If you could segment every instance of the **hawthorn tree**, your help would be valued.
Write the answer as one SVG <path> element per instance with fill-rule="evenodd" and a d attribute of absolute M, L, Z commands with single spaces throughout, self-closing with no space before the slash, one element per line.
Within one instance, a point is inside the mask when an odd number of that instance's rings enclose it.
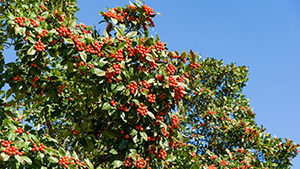
<path fill-rule="evenodd" d="M 222 61 L 211 58 L 203 59 L 192 51 L 186 52 L 168 51 L 166 45 L 160 41 L 159 36 L 149 35 L 148 27 L 154 28 L 153 19 L 158 13 L 144 3 L 138 1 L 125 6 L 108 9 L 100 14 L 107 26 L 103 34 L 88 26 L 78 22 L 75 14 L 78 9 L 75 0 L 2 0 L 0 8 L 0 56 L 1 88 L 7 85 L 10 89 L 1 91 L 0 109 L 1 137 L 0 168 L 148 168 L 210 168 L 288 168 L 292 165 L 289 161 L 297 155 L 299 146 L 290 140 L 274 138 L 261 127 L 255 125 L 255 114 L 249 106 L 249 102 L 242 93 L 242 88 L 246 85 L 248 70 L 245 66 L 225 65 Z M 17 58 L 16 62 L 5 63 L 2 50 L 9 47 L 14 47 Z"/>

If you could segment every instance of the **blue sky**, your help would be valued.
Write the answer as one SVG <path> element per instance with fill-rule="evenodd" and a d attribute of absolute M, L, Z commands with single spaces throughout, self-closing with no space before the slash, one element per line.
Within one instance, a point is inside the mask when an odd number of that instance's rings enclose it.
<path fill-rule="evenodd" d="M 250 98 L 250 104 L 257 116 L 256 121 L 258 125 L 262 125 L 273 135 L 284 138 L 288 138 L 300 144 L 300 42 L 300 0 L 245 0 L 241 1 L 233 0 L 216 0 L 212 1 L 196 0 L 187 0 L 183 1 L 175 0 L 170 1 L 146 0 L 146 4 L 161 13 L 164 17 L 156 16 L 154 20 L 155 27 L 154 32 L 158 33 L 162 41 L 167 43 L 168 50 L 187 51 L 191 49 L 204 57 L 213 57 L 219 59 L 223 59 L 225 63 L 229 63 L 234 62 L 238 65 L 246 65 L 249 69 L 249 81 L 243 91 L 247 98 Z M 81 10 L 77 13 L 77 17 L 87 25 L 97 25 L 101 32 L 105 29 L 97 24 L 102 19 L 97 12 L 106 9 L 106 5 L 110 8 L 130 3 L 128 0 L 112 0 L 108 1 L 96 0 L 78 0 L 78 5 Z M 291 162 L 295 165 L 291 169 L 300 169 L 300 155 Z M 14 61 L 15 57 L 12 50 L 8 50 L 4 56 L 11 56 L 5 61 Z"/>

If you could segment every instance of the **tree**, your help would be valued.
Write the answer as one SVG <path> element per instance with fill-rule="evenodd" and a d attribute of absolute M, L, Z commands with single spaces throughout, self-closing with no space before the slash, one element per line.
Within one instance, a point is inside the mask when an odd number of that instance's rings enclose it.
<path fill-rule="evenodd" d="M 0 118 L 1 128 L 1 142 L 0 167 L 5 168 L 189 168 L 289 168 L 291 159 L 297 155 L 297 145 L 290 140 L 277 139 L 264 132 L 264 128 L 256 125 L 254 120 L 255 115 L 249 107 L 248 101 L 241 92 L 247 80 L 248 69 L 244 66 L 224 65 L 222 61 L 211 58 L 203 59 L 192 51 L 186 52 L 168 51 L 166 45 L 160 41 L 159 36 L 149 35 L 148 27 L 154 27 L 153 19 L 158 13 L 148 6 L 138 1 L 125 7 L 116 7 L 100 13 L 107 25 L 103 35 L 90 26 L 86 26 L 82 23 L 77 23 L 75 14 L 78 9 L 75 0 L 1 0 L 0 50 L 13 46 L 18 58 L 15 62 L 4 63 L 3 52 L 0 52 L 1 64 L 1 89 L 5 85 L 10 86 L 7 91 L 2 90 Z"/>

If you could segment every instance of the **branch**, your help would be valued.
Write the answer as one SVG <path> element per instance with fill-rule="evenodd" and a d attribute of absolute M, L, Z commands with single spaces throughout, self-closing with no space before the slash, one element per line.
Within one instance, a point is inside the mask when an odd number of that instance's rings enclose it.
<path fill-rule="evenodd" d="M 109 159 L 110 158 L 114 155 L 112 154 L 105 154 L 107 155 L 102 155 L 94 157 L 91 161 L 92 163 L 95 167 L 96 168 L 102 163 L 108 161 Z"/>
<path fill-rule="evenodd" d="M 50 136 L 53 138 L 54 134 L 53 136 L 53 130 L 49 117 L 47 108 L 43 109 L 45 110 L 44 114 L 45 113 L 44 117 L 45 117 L 47 127 L 49 131 Z"/>

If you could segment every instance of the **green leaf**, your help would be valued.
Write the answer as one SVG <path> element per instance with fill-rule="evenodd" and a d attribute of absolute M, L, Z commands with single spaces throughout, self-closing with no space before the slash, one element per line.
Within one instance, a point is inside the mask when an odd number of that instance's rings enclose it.
<path fill-rule="evenodd" d="M 32 161 L 29 157 L 25 156 L 20 156 L 20 161 L 24 161 L 28 164 L 31 165 L 32 163 Z"/>
<path fill-rule="evenodd" d="M 98 66 L 100 67 L 102 67 L 108 62 L 103 60 L 106 58 L 103 58 L 99 61 Z"/>
<path fill-rule="evenodd" d="M 140 102 L 136 99 L 132 99 L 132 100 L 135 104 L 139 106 L 140 104 Z"/>
<path fill-rule="evenodd" d="M 137 35 L 137 31 L 133 31 L 128 33 L 127 32 L 126 37 L 130 39 Z"/>
<path fill-rule="evenodd" d="M 35 51 L 34 46 L 31 46 L 29 50 L 27 52 L 28 55 L 34 55 L 36 53 L 36 49 Z"/>
<path fill-rule="evenodd" d="M 102 110 L 110 110 L 111 108 L 111 106 L 109 102 L 105 102 L 102 107 Z"/>
<path fill-rule="evenodd" d="M 117 49 L 118 49 L 118 50 L 123 48 L 126 44 L 126 42 L 124 41 L 120 43 Z"/>
<path fill-rule="evenodd" d="M 35 42 L 32 37 L 27 37 L 27 40 L 33 44 L 35 43 Z"/>
<path fill-rule="evenodd" d="M 16 137 L 16 133 L 12 130 L 10 130 L 8 134 L 8 140 L 10 141 L 14 141 L 15 137 Z"/>
<path fill-rule="evenodd" d="M 136 157 L 137 151 L 136 149 L 130 149 L 130 153 L 129 156 L 136 161 Z"/>
<path fill-rule="evenodd" d="M 116 110 L 111 110 L 107 113 L 111 116 L 115 113 Z"/>
<path fill-rule="evenodd" d="M 127 141 L 125 139 L 121 139 L 123 140 L 119 143 L 119 149 L 123 149 L 127 147 Z"/>
<path fill-rule="evenodd" d="M 112 163 L 112 164 L 114 168 L 118 168 L 123 165 L 123 162 L 119 160 L 114 160 Z"/>
<path fill-rule="evenodd" d="M 6 99 L 8 99 L 11 95 L 13 93 L 13 89 L 11 87 L 6 93 Z"/>
<path fill-rule="evenodd" d="M 81 58 L 85 63 L 87 58 L 87 57 L 86 53 L 81 51 L 80 53 L 79 51 L 79 54 Z"/>
<path fill-rule="evenodd" d="M 127 120 L 125 118 L 125 112 L 122 111 L 121 115 L 120 116 L 125 123 L 127 123 Z"/>
<path fill-rule="evenodd" d="M 60 156 L 63 156 L 61 157 L 66 156 L 66 152 L 64 151 L 65 150 L 60 147 L 58 152 Z"/>
<path fill-rule="evenodd" d="M 33 138 L 34 142 L 37 142 L 35 143 L 39 144 L 39 140 L 33 135 L 30 133 L 28 135 L 32 140 Z"/>
<path fill-rule="evenodd" d="M 60 161 L 55 157 L 48 157 L 47 160 L 53 163 L 58 163 Z"/>
<path fill-rule="evenodd" d="M 5 153 L 1 153 L 0 156 L 0 160 L 3 162 L 7 161 L 8 159 L 9 161 L 10 156 L 9 155 Z"/>
<path fill-rule="evenodd" d="M 162 18 L 162 16 L 159 12 L 155 12 L 155 11 L 153 12 L 161 16 Z"/>
<path fill-rule="evenodd" d="M 118 91 L 122 91 L 126 89 L 124 85 L 121 84 L 117 86 L 116 90 Z"/>
<path fill-rule="evenodd" d="M 138 142 L 138 138 L 136 134 L 133 139 L 133 142 L 136 143 Z"/>
<path fill-rule="evenodd" d="M 25 162 L 21 160 L 19 155 L 14 155 L 15 159 L 22 164 Z"/>
<path fill-rule="evenodd" d="M 110 149 L 110 153 L 115 155 L 119 153 L 114 149 L 112 149 L 111 151 Z"/>
<path fill-rule="evenodd" d="M 46 153 L 52 154 L 56 154 L 57 152 L 55 149 L 49 148 L 48 147 L 44 149 Z"/>
<path fill-rule="evenodd" d="M 133 129 L 132 129 L 130 133 L 130 135 L 135 136 L 133 135 L 137 135 L 137 130 Z"/>
<path fill-rule="evenodd" d="M 98 68 L 94 68 L 95 72 L 96 75 L 100 77 L 103 76 L 107 75 L 106 74 L 106 72 L 105 71 Z"/>
<path fill-rule="evenodd" d="M 144 132 L 139 132 L 142 137 L 146 142 L 147 140 L 147 134 Z"/>
<path fill-rule="evenodd" d="M 196 58 L 194 53 L 191 49 L 190 51 L 189 55 L 190 53 L 190 58 L 193 65 L 195 62 L 195 58 Z"/>
<path fill-rule="evenodd" d="M 111 20 L 114 24 L 115 26 L 118 22 L 118 20 L 114 18 L 111 18 Z"/>
<path fill-rule="evenodd" d="M 151 83 L 155 82 L 155 79 L 153 78 L 151 78 L 146 82 Z"/>
<path fill-rule="evenodd" d="M 19 147 L 19 149 L 25 147 L 26 147 L 31 143 L 28 141 L 26 142 L 22 142 Z"/>
<path fill-rule="evenodd" d="M 69 38 L 65 38 L 64 41 L 68 44 L 74 44 L 73 40 Z"/>
<path fill-rule="evenodd" d="M 9 18 L 11 20 L 15 20 L 15 16 L 14 16 L 10 13 L 8 13 L 7 18 Z"/>
<path fill-rule="evenodd" d="M 88 165 L 89 169 L 94 169 L 94 167 L 90 161 L 88 160 L 90 159 L 85 159 L 86 164 Z"/>
<path fill-rule="evenodd" d="M 153 113 L 149 111 L 148 110 L 147 115 L 148 115 L 153 119 L 155 119 L 155 117 Z"/>
<path fill-rule="evenodd" d="M 19 34 L 21 30 L 21 26 L 20 28 L 17 24 L 15 27 L 15 34 Z"/>
<path fill-rule="evenodd" d="M 181 58 L 180 59 L 182 60 L 186 58 L 187 56 L 187 54 L 184 50 L 181 54 Z"/>
<path fill-rule="evenodd" d="M 46 17 L 48 16 L 49 12 L 47 10 L 45 13 L 44 11 L 41 15 L 41 17 L 47 18 Z"/>

